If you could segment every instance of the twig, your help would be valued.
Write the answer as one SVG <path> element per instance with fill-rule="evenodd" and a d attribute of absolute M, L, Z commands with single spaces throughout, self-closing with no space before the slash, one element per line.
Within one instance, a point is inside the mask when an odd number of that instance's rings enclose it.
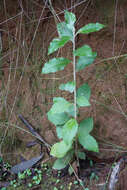
<path fill-rule="evenodd" d="M 115 60 L 120 58 L 127 57 L 127 54 L 122 54 L 124 55 L 120 55 L 107 58 L 103 59 L 100 61 L 99 61 L 96 63 L 94 64 L 98 64 L 106 61 Z"/>
<path fill-rule="evenodd" d="M 69 162 L 69 165 L 73 171 L 74 174 L 77 179 L 81 185 L 83 189 L 84 190 L 85 187 L 84 186 L 83 182 L 78 176 L 71 164 Z"/>
<path fill-rule="evenodd" d="M 20 114 L 19 117 L 20 119 L 25 125 L 34 136 L 40 141 L 45 144 L 45 145 L 48 149 L 52 147 L 38 134 L 31 125 L 32 124 L 29 124 L 27 120 Z"/>

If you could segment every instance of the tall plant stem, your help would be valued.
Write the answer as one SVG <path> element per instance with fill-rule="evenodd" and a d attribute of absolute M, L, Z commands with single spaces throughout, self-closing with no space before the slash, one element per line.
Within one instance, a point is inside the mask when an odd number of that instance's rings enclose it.
<path fill-rule="evenodd" d="M 77 112 L 76 109 L 77 111 L 76 102 L 76 61 L 74 53 L 75 49 L 75 30 L 74 28 L 73 35 L 73 79 L 75 84 L 74 93 L 74 117 L 76 121 L 77 117 Z"/>
<path fill-rule="evenodd" d="M 77 119 L 77 111 L 76 96 L 76 61 L 74 53 L 75 51 L 75 30 L 74 28 L 73 35 L 73 79 L 75 84 L 74 93 L 74 117 L 76 121 Z M 77 153 L 78 151 L 78 144 L 77 137 L 76 135 L 75 142 L 75 151 L 77 159 L 77 163 L 78 161 Z"/>

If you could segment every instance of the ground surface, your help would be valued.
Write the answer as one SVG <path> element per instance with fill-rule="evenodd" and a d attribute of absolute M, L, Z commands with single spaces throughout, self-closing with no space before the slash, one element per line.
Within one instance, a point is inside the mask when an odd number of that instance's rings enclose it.
<path fill-rule="evenodd" d="M 0 67 L 0 120 L 1 150 L 3 158 L 13 165 L 19 161 L 16 155 L 20 154 L 27 159 L 39 154 L 39 148 L 35 147 L 28 150 L 25 145 L 34 138 L 30 135 L 21 129 L 27 130 L 17 116 L 21 114 L 34 126 L 39 133 L 49 144 L 53 144 L 57 139 L 54 126 L 47 120 L 46 114 L 50 107 L 54 96 L 63 96 L 69 100 L 72 98 L 67 93 L 59 91 L 58 87 L 61 82 L 65 82 L 72 78 L 72 69 L 69 65 L 64 71 L 57 74 L 49 75 L 42 75 L 41 70 L 44 64 L 48 60 L 47 49 L 49 43 L 57 34 L 54 19 L 51 12 L 44 2 L 40 1 L 27 1 L 22 4 L 15 0 L 13 3 L 9 0 L 5 0 L 0 6 L 0 28 L 2 43 L 0 43 L 1 50 Z M 63 1 L 53 0 L 53 6 L 61 21 L 64 19 L 63 10 L 69 8 L 75 13 L 78 19 L 76 25 L 77 29 L 86 24 L 92 22 L 99 22 L 107 25 L 107 27 L 101 31 L 87 36 L 79 35 L 76 40 L 76 47 L 86 44 L 90 45 L 93 50 L 97 52 L 98 56 L 94 64 L 83 72 L 79 72 L 77 76 L 77 83 L 79 87 L 84 82 L 88 82 L 92 89 L 91 106 L 89 109 L 81 110 L 80 120 L 87 116 L 93 116 L 95 125 L 93 134 L 99 142 L 100 152 L 97 156 L 102 162 L 104 158 L 108 159 L 112 157 L 116 158 L 126 151 L 127 143 L 126 137 L 127 133 L 127 59 L 125 55 L 127 52 L 127 5 L 126 1 L 112 3 L 114 2 L 96 1 L 69 1 Z M 89 185 L 91 190 L 99 189 L 100 186 L 95 186 L 96 183 L 100 184 L 105 182 L 108 177 L 109 171 L 104 170 L 106 175 L 99 178 L 100 181 Z M 59 52 L 58 54 L 71 59 L 71 43 Z M 121 179 L 126 178 L 126 168 L 121 175 Z M 120 189 L 126 189 L 125 185 L 122 180 Z M 45 160 L 49 157 L 45 152 Z M 48 184 L 45 188 L 49 189 Z M 112 164 L 113 160 L 109 163 Z"/>

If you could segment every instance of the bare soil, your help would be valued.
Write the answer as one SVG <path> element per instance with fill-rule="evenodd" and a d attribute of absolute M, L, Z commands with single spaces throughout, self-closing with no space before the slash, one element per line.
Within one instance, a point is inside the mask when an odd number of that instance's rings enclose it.
<path fill-rule="evenodd" d="M 46 114 L 52 104 L 52 98 L 55 96 L 63 96 L 69 100 L 72 98 L 69 94 L 59 91 L 58 87 L 61 82 L 65 82 L 73 78 L 71 64 L 64 71 L 51 75 L 42 75 L 41 70 L 44 64 L 49 58 L 47 55 L 47 48 L 51 40 L 57 36 L 55 21 L 49 8 L 44 2 L 37 0 L 24 1 L 20 5 L 18 1 L 7 0 L 0 4 L 0 28 L 2 43 L 2 50 L 0 60 L 0 128 L 1 138 L 6 137 L 4 141 L 0 140 L 2 144 L 1 153 L 5 159 L 13 164 L 17 162 L 15 155 L 22 154 L 27 160 L 39 153 L 38 148 L 26 149 L 26 144 L 34 138 L 30 135 L 21 129 L 27 130 L 17 116 L 21 114 L 31 123 L 42 137 L 51 145 L 57 141 L 55 128 L 47 119 Z M 80 120 L 88 116 L 93 116 L 95 125 L 93 135 L 99 141 L 100 153 L 96 155 L 99 159 L 106 159 L 119 157 L 126 152 L 127 142 L 126 138 L 127 130 L 127 60 L 125 55 L 127 51 L 127 5 L 126 1 L 119 2 L 109 1 L 88 1 L 84 2 L 79 0 L 65 1 L 53 0 L 53 7 L 62 22 L 64 18 L 63 10 L 69 8 L 75 13 L 78 19 L 76 25 L 77 29 L 86 24 L 92 22 L 98 22 L 106 24 L 106 28 L 99 32 L 91 34 L 87 36 L 79 35 L 76 40 L 76 47 L 80 47 L 84 44 L 90 45 L 93 50 L 97 52 L 98 56 L 93 65 L 83 71 L 77 74 L 77 82 L 78 86 L 85 82 L 89 83 L 92 90 L 91 107 L 86 109 L 81 110 Z M 59 51 L 59 55 L 69 58 L 71 58 L 72 47 L 70 43 L 66 47 Z M 121 176 L 122 181 L 119 190 L 125 190 L 127 186 L 123 181 L 126 177 L 127 172 L 126 167 Z M 103 176 L 101 171 L 98 184 L 104 183 L 108 178 L 109 171 L 104 170 L 106 174 Z M 96 186 L 94 181 L 93 185 L 89 184 L 90 190 L 101 189 L 100 185 Z M 49 154 L 45 153 L 45 159 Z"/>

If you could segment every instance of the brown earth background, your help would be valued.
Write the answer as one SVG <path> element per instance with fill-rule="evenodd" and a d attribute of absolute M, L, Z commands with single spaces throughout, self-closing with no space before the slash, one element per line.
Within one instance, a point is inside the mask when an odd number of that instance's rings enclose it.
<path fill-rule="evenodd" d="M 59 84 L 72 79 L 72 66 L 70 65 L 63 71 L 54 74 L 46 75 L 41 75 L 41 70 L 44 64 L 50 57 L 47 56 L 47 49 L 50 42 L 54 37 L 58 36 L 54 18 L 50 9 L 45 3 L 45 1 L 35 0 L 24 1 L 10 0 L 5 0 L 0 2 L 0 27 L 1 41 L 0 74 L 0 125 L 1 147 L 1 154 L 12 163 L 16 163 L 16 155 L 21 153 L 27 160 L 40 152 L 37 146 L 28 152 L 25 148 L 26 143 L 33 139 L 33 137 L 21 129 L 27 130 L 17 116 L 21 113 L 35 128 L 46 141 L 51 144 L 55 143 L 57 139 L 54 126 L 47 120 L 46 114 L 52 104 L 52 98 L 56 96 L 62 96 L 69 100 L 73 98 L 70 94 L 58 90 Z M 92 88 L 91 107 L 86 109 L 82 109 L 79 120 L 89 116 L 93 116 L 95 126 L 93 132 L 93 136 L 99 141 L 100 153 L 97 155 L 102 158 L 114 156 L 126 151 L 127 143 L 127 59 L 125 54 L 127 53 L 127 4 L 126 0 L 118 1 L 90 0 L 92 1 L 71 0 L 53 0 L 52 4 L 55 11 L 61 21 L 65 20 L 63 10 L 68 9 L 76 14 L 77 19 L 76 26 L 77 29 L 91 22 L 99 22 L 107 25 L 102 31 L 88 35 L 79 35 L 76 40 L 76 48 L 86 44 L 90 45 L 94 51 L 96 51 L 98 55 L 93 65 L 77 74 L 77 83 L 78 87 L 86 81 Z M 70 43 L 54 55 L 56 56 L 63 56 L 72 59 L 72 48 Z"/>

